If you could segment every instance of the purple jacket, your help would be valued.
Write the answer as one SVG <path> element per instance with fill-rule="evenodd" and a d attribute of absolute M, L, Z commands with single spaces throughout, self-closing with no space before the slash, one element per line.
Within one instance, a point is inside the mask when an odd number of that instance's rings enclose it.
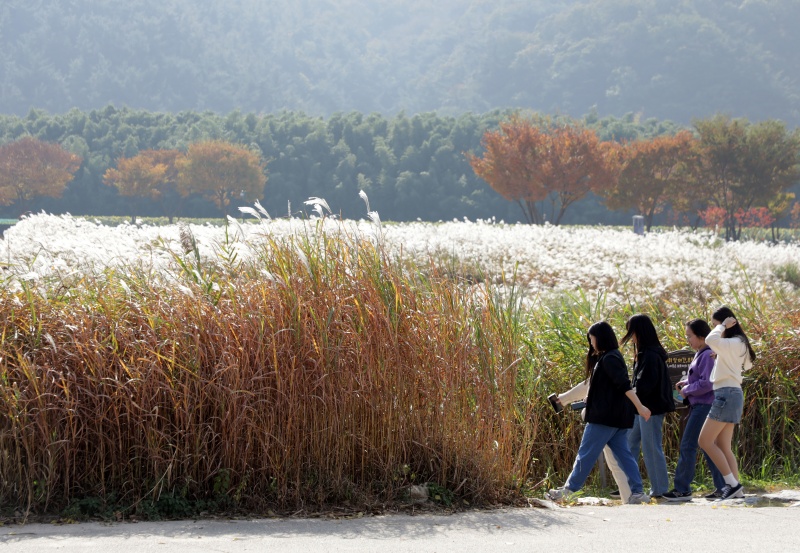
<path fill-rule="evenodd" d="M 711 404 L 714 400 L 713 384 L 710 380 L 710 376 L 714 365 L 714 359 L 711 357 L 712 351 L 707 345 L 696 353 L 689 367 L 687 376 L 683 378 L 688 382 L 682 389 L 681 392 L 684 397 L 688 398 L 691 405 L 700 404 Z"/>

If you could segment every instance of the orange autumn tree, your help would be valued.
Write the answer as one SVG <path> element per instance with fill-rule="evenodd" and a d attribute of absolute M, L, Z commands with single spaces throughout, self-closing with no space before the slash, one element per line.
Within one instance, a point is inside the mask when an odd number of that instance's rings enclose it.
<path fill-rule="evenodd" d="M 535 224 L 545 221 L 538 204 L 549 199 L 552 205 L 552 220 L 555 225 L 560 223 L 568 207 L 592 191 L 598 192 L 612 185 L 616 179 L 619 154 L 617 144 L 601 141 L 593 131 L 574 123 L 548 125 L 544 122 L 540 124 L 516 116 L 509 122 L 501 124 L 499 130 L 485 133 L 482 140 L 484 157 L 469 155 L 468 159 L 475 173 L 505 198 L 518 203 L 522 209 L 528 222 Z"/>
<path fill-rule="evenodd" d="M 187 196 L 188 192 L 179 186 L 179 174 L 178 165 L 184 154 L 178 150 L 172 149 L 164 149 L 162 150 L 146 150 L 139 154 L 151 160 L 154 165 L 164 165 L 166 169 L 162 180 L 156 185 L 151 193 L 151 197 L 160 204 L 163 212 L 168 217 L 170 225 L 172 223 L 181 199 Z"/>
<path fill-rule="evenodd" d="M 670 202 L 681 199 L 688 200 L 689 195 L 683 193 L 687 185 L 691 183 L 691 167 L 697 142 L 690 131 L 682 131 L 673 136 L 660 136 L 655 138 L 635 141 L 626 144 L 623 151 L 621 172 L 615 186 L 610 187 L 603 195 L 607 206 L 611 209 L 636 209 L 644 218 L 647 231 L 651 229 L 654 216 L 662 212 Z"/>
<path fill-rule="evenodd" d="M 265 164 L 261 159 L 260 155 L 242 146 L 217 140 L 197 143 L 190 146 L 186 155 L 178 161 L 178 185 L 184 192 L 198 193 L 211 200 L 226 216 L 231 202 L 234 198 L 243 202 L 252 202 L 261 197 L 266 183 Z"/>
<path fill-rule="evenodd" d="M 104 181 L 106 185 L 115 187 L 120 195 L 129 197 L 133 199 L 150 197 L 154 194 L 156 185 L 163 179 L 166 173 L 166 166 L 162 164 L 155 164 L 149 159 L 141 155 L 128 158 L 123 157 L 118 159 L 115 168 L 109 168 L 104 175 Z M 138 203 L 130 200 L 127 204 L 130 211 L 131 222 L 135 223 L 137 212 Z"/>
<path fill-rule="evenodd" d="M 539 175 L 540 155 L 544 147 L 545 136 L 533 122 L 515 116 L 508 122 L 500 123 L 499 130 L 486 132 L 482 138 L 483 158 L 468 154 L 468 159 L 475 173 L 506 199 L 519 204 L 529 224 L 538 224 L 543 222 L 541 213 L 536 204 L 546 199 L 548 194 Z"/>
<path fill-rule="evenodd" d="M 616 184 L 619 169 L 620 147 L 616 142 L 601 141 L 594 131 L 576 124 L 567 124 L 550 129 L 547 135 L 546 148 L 541 157 L 544 163 L 540 164 L 540 177 L 549 195 L 553 209 L 553 224 L 559 225 L 568 207 L 587 196 L 589 192 L 600 194 Z"/>
<path fill-rule="evenodd" d="M 31 137 L 26 137 L 0 147 L 0 205 L 10 205 L 16 203 L 22 206 L 24 211 L 25 204 L 39 196 L 61 197 L 66 186 L 73 178 L 81 163 L 81 158 L 69 152 L 57 144 L 47 143 Z"/>
<path fill-rule="evenodd" d="M 149 198 L 163 204 L 166 198 L 173 200 L 177 195 L 186 196 L 184 192 L 177 187 L 178 177 L 177 161 L 182 155 L 178 150 L 146 150 L 133 157 L 127 158 L 123 157 L 118 159 L 115 168 L 109 168 L 104 175 L 104 181 L 107 185 L 116 187 L 120 195 L 136 198 Z M 135 202 L 130 202 L 132 223 L 135 221 L 136 213 Z M 166 209 L 171 223 L 173 218 L 173 211 Z"/>

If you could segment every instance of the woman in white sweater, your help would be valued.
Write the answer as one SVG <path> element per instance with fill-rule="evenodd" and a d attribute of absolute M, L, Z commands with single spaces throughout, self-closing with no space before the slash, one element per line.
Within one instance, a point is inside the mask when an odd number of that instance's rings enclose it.
<path fill-rule="evenodd" d="M 740 423 L 743 409 L 742 372 L 751 368 L 756 356 L 747 337 L 730 308 L 723 306 L 712 315 L 713 328 L 706 338 L 706 343 L 716 355 L 715 364 L 710 377 L 713 387 L 715 399 L 699 437 L 699 445 L 707 453 L 721 473 L 726 483 L 722 490 L 720 500 L 744 496 L 743 488 L 739 481 L 738 464 L 733 454 L 731 445 L 735 425 Z"/>

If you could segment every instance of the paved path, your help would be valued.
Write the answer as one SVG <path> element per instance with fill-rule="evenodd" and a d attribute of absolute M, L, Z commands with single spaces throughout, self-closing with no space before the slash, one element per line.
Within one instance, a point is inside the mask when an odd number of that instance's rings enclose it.
<path fill-rule="evenodd" d="M 216 552 L 246 552 L 261 551 L 294 553 L 327 552 L 454 552 L 469 551 L 492 552 L 570 552 L 607 551 L 640 553 L 718 551 L 800 552 L 800 506 L 756 507 L 743 502 L 726 505 L 713 505 L 702 500 L 686 504 L 657 504 L 633 506 L 587 505 L 551 508 L 513 508 L 488 511 L 474 511 L 449 515 L 394 515 L 338 520 L 312 519 L 210 520 L 168 522 L 55 525 L 40 524 L 0 527 L 0 552 L 92 552 L 115 553 L 124 551 L 178 553 L 203 551 Z"/>

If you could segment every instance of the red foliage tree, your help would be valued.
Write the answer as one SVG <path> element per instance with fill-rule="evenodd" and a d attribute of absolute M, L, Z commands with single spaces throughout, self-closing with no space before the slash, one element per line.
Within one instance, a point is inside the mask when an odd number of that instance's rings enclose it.
<path fill-rule="evenodd" d="M 701 210 L 698 214 L 707 227 L 719 228 L 723 228 L 727 219 L 727 212 L 724 208 L 715 206 L 708 206 L 705 210 Z"/>
<path fill-rule="evenodd" d="M 740 209 L 733 215 L 741 228 L 769 228 L 776 220 L 774 216 L 767 207 L 761 207 L 759 208 L 751 208 L 747 211 Z"/>

